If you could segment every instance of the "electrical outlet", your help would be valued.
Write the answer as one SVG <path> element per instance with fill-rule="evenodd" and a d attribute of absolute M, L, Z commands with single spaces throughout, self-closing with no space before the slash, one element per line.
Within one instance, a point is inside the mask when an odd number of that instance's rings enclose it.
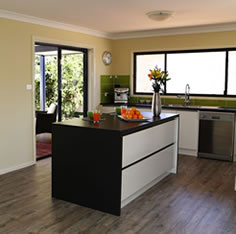
<path fill-rule="evenodd" d="M 26 90 L 32 90 L 32 85 L 31 84 L 27 84 L 26 86 Z"/>

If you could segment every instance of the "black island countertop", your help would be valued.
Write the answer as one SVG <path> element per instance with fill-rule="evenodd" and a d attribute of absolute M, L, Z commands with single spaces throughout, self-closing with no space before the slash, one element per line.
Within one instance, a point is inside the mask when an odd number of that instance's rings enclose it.
<path fill-rule="evenodd" d="M 104 120 L 100 120 L 99 124 L 94 124 L 94 123 L 90 121 L 84 120 L 81 118 L 77 118 L 70 120 L 66 120 L 62 122 L 57 122 L 53 124 L 54 126 L 61 125 L 59 126 L 75 127 L 87 129 L 100 130 L 104 130 L 109 131 L 118 132 L 122 135 L 126 135 L 132 133 L 151 127 L 170 121 L 178 117 L 178 114 L 168 113 L 163 113 L 158 117 L 152 117 L 152 113 L 150 112 L 142 112 L 144 116 L 150 118 L 148 121 L 140 122 L 128 122 L 120 119 L 115 115 L 107 114 L 103 114 L 102 116 Z"/>
<path fill-rule="evenodd" d="M 164 109 L 176 110 L 191 111 L 204 111 L 221 112 L 225 112 L 236 113 L 236 107 L 229 107 L 211 106 L 195 105 L 191 105 L 173 104 L 163 104 L 162 107 Z M 126 105 L 129 107 L 133 106 L 143 108 L 151 108 L 151 104 L 140 104 L 142 103 L 133 104 L 127 103 L 129 104 L 124 104 L 106 103 L 101 103 L 101 105 L 106 106 L 117 106 Z"/>

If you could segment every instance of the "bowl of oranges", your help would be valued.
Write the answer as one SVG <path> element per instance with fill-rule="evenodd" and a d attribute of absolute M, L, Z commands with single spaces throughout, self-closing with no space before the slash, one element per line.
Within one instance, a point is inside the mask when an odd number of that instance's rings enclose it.
<path fill-rule="evenodd" d="M 124 120 L 126 121 L 133 122 L 137 122 L 149 120 L 149 118 L 144 117 L 141 112 L 137 109 L 135 108 L 137 107 L 131 107 L 130 109 L 122 108 L 121 109 L 121 115 L 118 115 L 119 118 Z"/>

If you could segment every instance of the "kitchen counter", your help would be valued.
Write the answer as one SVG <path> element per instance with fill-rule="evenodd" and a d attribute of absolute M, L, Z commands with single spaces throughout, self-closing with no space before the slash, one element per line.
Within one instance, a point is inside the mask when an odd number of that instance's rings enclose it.
<path fill-rule="evenodd" d="M 152 118 L 146 122 L 126 122 L 111 115 L 104 115 L 105 119 L 98 124 L 94 124 L 90 122 L 80 119 L 69 120 L 53 124 L 52 131 L 52 197 L 64 200 L 112 214 L 117 215 L 121 215 L 121 208 L 137 197 L 151 187 L 170 173 L 177 173 L 178 137 L 179 115 L 175 114 L 162 113 L 160 117 Z M 151 113 L 145 113 L 143 115 L 151 117 Z"/>
<path fill-rule="evenodd" d="M 193 106 L 189 105 L 189 106 L 173 104 L 174 105 L 171 104 L 167 105 L 162 105 L 163 109 L 173 109 L 184 110 L 188 111 L 189 110 L 199 111 L 203 111 L 220 112 L 227 112 L 236 113 L 236 108 L 232 107 L 226 107 L 210 106 Z"/>
<path fill-rule="evenodd" d="M 164 109 L 172 109 L 190 111 L 205 111 L 222 112 L 227 112 L 236 113 L 236 107 L 226 107 L 210 106 L 192 105 L 173 104 L 163 104 L 162 107 Z M 151 108 L 151 104 L 127 104 L 129 107 L 132 106 L 143 108 Z M 120 106 L 123 104 L 105 103 L 101 103 L 101 105 L 106 106 Z"/>
<path fill-rule="evenodd" d="M 175 119 L 178 114 L 167 113 L 163 113 L 158 117 L 153 118 L 151 112 L 142 112 L 142 114 L 146 117 L 151 118 L 147 121 L 141 122 L 127 122 L 123 120 L 120 120 L 116 115 L 104 114 L 103 116 L 104 120 L 101 120 L 99 124 L 93 124 L 93 122 L 83 120 L 78 118 L 71 120 L 67 120 L 62 122 L 58 122 L 53 125 L 59 125 L 71 127 L 84 128 L 98 130 L 103 130 L 109 131 L 120 134 L 121 136 L 126 135 L 132 133 L 151 127 L 167 122 L 171 120 Z"/>

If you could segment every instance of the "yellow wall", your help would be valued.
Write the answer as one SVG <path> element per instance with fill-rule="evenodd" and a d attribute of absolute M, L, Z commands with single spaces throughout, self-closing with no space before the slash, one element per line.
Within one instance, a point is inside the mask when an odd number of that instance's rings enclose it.
<path fill-rule="evenodd" d="M 33 48 L 32 50 L 33 37 L 47 38 L 53 41 L 64 42 L 75 45 L 87 45 L 91 48 L 95 48 L 95 78 L 98 85 L 101 74 L 111 74 L 111 66 L 104 66 L 101 59 L 103 50 L 111 50 L 111 40 L 100 38 L 79 33 L 56 29 L 27 23 L 4 19 L 0 18 L 0 114 L 0 164 L 0 174 L 10 170 L 24 165 L 33 160 L 33 124 L 34 124 L 32 99 L 33 101 L 33 91 L 26 91 L 26 84 L 32 84 L 32 58 Z M 99 103 L 99 86 L 95 89 L 97 102 Z"/>
<path fill-rule="evenodd" d="M 99 103 L 99 93 L 100 75 L 105 74 L 112 74 L 123 75 L 132 74 L 132 51 L 189 49 L 202 48 L 232 47 L 236 46 L 236 31 L 229 32 L 168 36 L 119 40 L 111 40 L 69 31 L 63 30 L 6 19 L 0 19 L 0 117 L 0 132 L 1 136 L 0 145 L 0 174 L 27 164 L 33 160 L 33 131 L 34 121 L 32 100 L 33 102 L 33 91 L 26 91 L 26 84 L 32 84 L 32 72 L 33 51 L 32 46 L 33 38 L 41 38 L 43 42 L 45 39 L 60 44 L 69 44 L 75 46 L 91 48 L 95 48 L 95 88 L 88 91 L 95 94 L 95 104 Z M 108 66 L 103 65 L 101 57 L 104 50 L 110 50 L 113 54 L 113 61 L 112 65 Z"/>
<path fill-rule="evenodd" d="M 232 31 L 230 32 L 204 33 L 183 35 L 167 36 L 154 37 L 116 40 L 113 43 L 113 63 L 112 70 L 113 74 L 122 75 L 132 74 L 132 62 L 131 58 L 132 52 L 139 51 L 151 51 L 172 50 L 193 49 L 208 48 L 231 47 L 236 47 L 236 31 Z"/>

